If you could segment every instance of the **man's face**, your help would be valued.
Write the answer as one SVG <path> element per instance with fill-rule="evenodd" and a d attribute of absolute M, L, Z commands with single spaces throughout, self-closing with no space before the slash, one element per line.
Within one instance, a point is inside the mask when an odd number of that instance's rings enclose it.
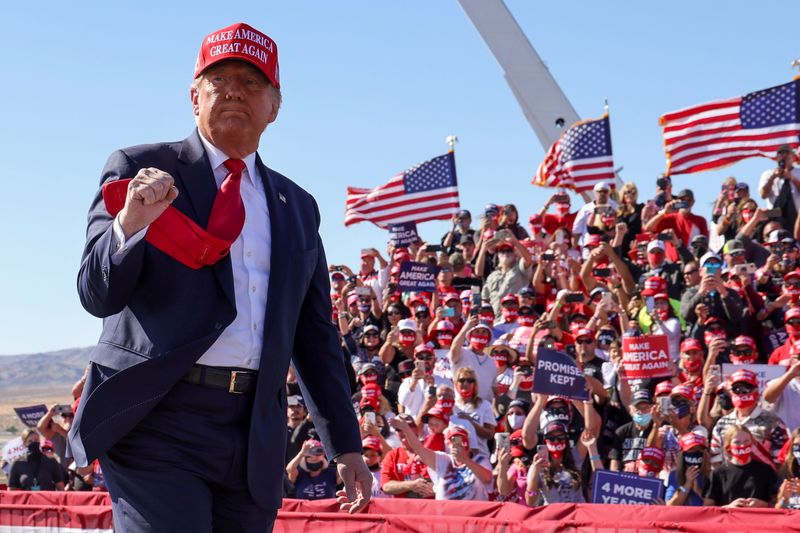
<path fill-rule="evenodd" d="M 268 80 L 257 68 L 244 61 L 226 60 L 211 66 L 198 76 L 197 85 L 192 87 L 191 96 L 194 113 L 198 127 L 203 135 L 218 146 L 237 146 L 249 154 L 257 148 L 259 138 L 269 123 L 273 122 L 277 116 L 280 102 L 278 92 L 272 88 Z"/>
<path fill-rule="evenodd" d="M 609 190 L 600 190 L 594 192 L 595 198 L 595 203 L 599 205 L 603 205 L 608 204 L 609 194 Z"/>
<path fill-rule="evenodd" d="M 778 153 L 776 157 L 776 163 L 779 163 L 781 160 L 784 161 L 785 168 L 792 168 L 794 158 L 792 152 L 788 150 L 785 150 Z"/>
<path fill-rule="evenodd" d="M 724 255 L 726 263 L 730 266 L 745 264 L 745 253 L 743 249 L 735 249 Z"/>
<path fill-rule="evenodd" d="M 700 270 L 697 264 L 693 262 L 689 262 L 683 269 L 683 273 L 685 281 L 687 286 L 690 287 L 694 286 L 700 283 L 701 279 Z"/>
<path fill-rule="evenodd" d="M 648 262 L 651 268 L 655 268 L 659 267 L 664 263 L 665 259 L 665 253 L 663 249 L 657 248 L 653 248 L 647 252 L 647 256 Z"/>
<path fill-rule="evenodd" d="M 589 359 L 593 357 L 595 353 L 596 344 L 594 339 L 588 336 L 584 336 L 577 339 L 575 344 L 576 348 L 576 352 L 580 357 L 585 359 Z"/>
<path fill-rule="evenodd" d="M 679 213 L 688 214 L 691 212 L 692 204 L 694 203 L 693 199 L 689 196 L 683 196 L 678 198 L 678 201 L 684 202 L 686 206 L 679 209 Z"/>
<path fill-rule="evenodd" d="M 287 415 L 290 421 L 294 423 L 299 423 L 304 419 L 306 415 L 306 411 L 304 407 L 300 405 L 294 405 L 288 407 L 288 411 Z"/>
<path fill-rule="evenodd" d="M 381 454 L 376 450 L 369 448 L 363 450 L 363 454 L 364 460 L 367 466 L 373 466 L 381 462 L 382 458 Z"/>

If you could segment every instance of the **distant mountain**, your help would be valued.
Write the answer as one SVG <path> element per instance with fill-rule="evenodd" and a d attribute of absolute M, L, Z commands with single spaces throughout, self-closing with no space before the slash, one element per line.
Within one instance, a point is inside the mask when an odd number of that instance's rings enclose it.
<path fill-rule="evenodd" d="M 50 352 L 21 355 L 0 356 L 0 390 L 34 387 L 55 387 L 72 386 L 82 375 L 87 364 L 91 347 L 58 350 Z"/>

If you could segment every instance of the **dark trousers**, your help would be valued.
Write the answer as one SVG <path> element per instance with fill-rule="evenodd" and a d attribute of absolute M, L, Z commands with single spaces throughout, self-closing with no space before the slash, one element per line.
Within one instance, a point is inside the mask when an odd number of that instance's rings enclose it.
<path fill-rule="evenodd" d="M 259 508 L 249 494 L 246 475 L 247 448 L 252 402 L 250 397 L 180 381 L 151 413 L 127 435 L 111 448 L 100 461 L 112 501 L 115 531 L 119 533 L 160 532 L 271 532 L 277 511 Z"/>

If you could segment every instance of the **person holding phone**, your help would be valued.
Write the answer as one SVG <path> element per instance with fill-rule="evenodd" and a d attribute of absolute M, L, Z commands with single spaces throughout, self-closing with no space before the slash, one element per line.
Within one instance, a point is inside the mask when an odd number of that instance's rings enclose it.
<path fill-rule="evenodd" d="M 449 351 L 449 359 L 454 378 L 454 383 L 458 389 L 457 374 L 460 368 L 468 369 L 475 374 L 476 384 L 474 393 L 488 403 L 492 402 L 494 396 L 493 387 L 497 373 L 493 359 L 485 353 L 485 349 L 490 343 L 492 339 L 492 333 L 490 325 L 479 321 L 478 317 L 472 316 L 455 337 Z"/>
<path fill-rule="evenodd" d="M 475 235 L 475 230 L 470 227 L 472 219 L 470 211 L 466 210 L 460 210 L 452 217 L 452 229 L 446 233 L 441 240 L 442 250 L 448 255 L 454 253 L 457 247 L 465 237 L 474 241 Z"/>
<path fill-rule="evenodd" d="M 672 229 L 685 248 L 689 246 L 691 239 L 696 235 L 701 234 L 707 236 L 709 235 L 707 223 L 704 217 L 692 213 L 692 208 L 695 202 L 693 192 L 689 189 L 683 189 L 677 194 L 677 198 L 667 203 L 661 211 L 646 223 L 644 230 L 653 233 L 661 232 L 668 229 Z"/>
<path fill-rule="evenodd" d="M 571 230 L 573 238 L 573 246 L 583 245 L 589 222 L 593 217 L 598 206 L 610 206 L 614 210 L 617 206 L 617 202 L 610 198 L 611 185 L 606 182 L 598 182 L 593 188 L 594 200 L 588 202 L 580 208 L 576 214 Z"/>
<path fill-rule="evenodd" d="M 597 447 L 596 436 L 584 430 L 574 450 L 570 445 L 567 426 L 560 422 L 555 421 L 547 424 L 544 429 L 544 445 L 539 445 L 527 478 L 527 487 L 525 493 L 525 502 L 531 506 L 536 505 L 540 498 L 543 505 L 554 503 L 585 503 L 583 491 L 583 478 L 579 469 L 588 454 L 592 469 L 602 469 L 603 467 Z"/>
<path fill-rule="evenodd" d="M 699 323 L 696 311 L 697 306 L 702 303 L 706 306 L 709 317 L 717 317 L 724 318 L 728 325 L 744 323 L 745 317 L 745 311 L 743 307 L 741 298 L 736 291 L 730 290 L 726 287 L 721 278 L 722 260 L 718 255 L 712 252 L 708 252 L 699 260 L 702 276 L 700 284 L 695 287 L 690 287 L 686 289 L 681 297 L 681 313 L 684 319 L 692 324 Z M 739 334 L 729 326 L 728 335 Z"/>
<path fill-rule="evenodd" d="M 523 288 L 529 285 L 533 276 L 532 265 L 533 260 L 530 253 L 513 234 L 508 233 L 507 240 L 500 241 L 497 246 L 498 268 L 487 277 L 481 293 L 482 301 L 491 303 L 497 315 L 502 311 L 501 299 L 507 295 L 517 293 Z"/>
<path fill-rule="evenodd" d="M 414 435 L 407 422 L 395 417 L 390 423 L 395 429 L 403 435 L 412 452 L 416 453 L 429 470 L 435 494 L 437 500 L 487 500 L 491 487 L 492 471 L 488 456 L 469 447 L 469 435 L 465 428 L 457 425 L 449 427 L 445 432 L 445 441 L 449 447 L 450 453 L 435 451 L 425 448 Z"/>
<path fill-rule="evenodd" d="M 638 202 L 638 190 L 634 182 L 627 182 L 620 188 L 620 203 L 616 211 L 617 222 L 625 224 L 627 230 L 622 246 L 623 250 L 627 250 L 630 244 L 636 235 L 641 233 L 642 225 L 641 214 L 644 204 Z"/>
<path fill-rule="evenodd" d="M 530 453 L 523 447 L 521 430 L 517 430 L 509 435 L 509 449 L 502 448 L 497 450 L 497 468 L 496 477 L 497 483 L 498 501 L 503 501 L 526 504 L 525 493 L 527 486 L 527 473 L 532 461 Z"/>
<path fill-rule="evenodd" d="M 301 449 L 285 468 L 288 479 L 295 485 L 295 494 L 298 499 L 313 500 L 331 498 L 335 497 L 336 487 L 341 481 L 335 466 L 330 464 L 325 455 L 322 443 L 315 439 L 309 439 L 303 443 Z"/>
<path fill-rule="evenodd" d="M 489 456 L 488 442 L 494 437 L 496 426 L 496 420 L 493 412 L 491 399 L 487 400 L 477 394 L 478 383 L 476 371 L 470 367 L 464 366 L 457 369 L 454 376 L 455 388 L 455 403 L 453 407 L 453 415 L 459 419 L 457 423 L 470 425 L 474 431 L 476 439 L 473 443 L 475 450 Z"/>
<path fill-rule="evenodd" d="M 559 192 L 550 197 L 539 212 L 540 217 L 542 217 L 542 224 L 545 232 L 550 235 L 554 235 L 558 229 L 566 229 L 571 231 L 577 212 L 571 212 L 571 200 L 569 194 L 565 192 Z M 555 214 L 547 212 L 552 205 L 555 205 Z"/>
<path fill-rule="evenodd" d="M 778 147 L 775 158 L 776 168 L 763 172 L 759 181 L 759 195 L 766 200 L 768 208 L 780 208 L 783 214 L 781 222 L 784 229 L 792 231 L 796 219 L 800 210 L 800 170 L 794 167 L 795 153 L 790 144 L 785 144 Z"/>

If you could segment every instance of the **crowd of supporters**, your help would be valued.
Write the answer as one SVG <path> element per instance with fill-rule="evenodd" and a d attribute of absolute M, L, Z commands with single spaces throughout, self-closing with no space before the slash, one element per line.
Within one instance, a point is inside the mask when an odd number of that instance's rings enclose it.
<path fill-rule="evenodd" d="M 530 505 L 590 501 L 592 473 L 605 468 L 663 480 L 665 497 L 654 504 L 800 508 L 800 408 L 800 326 L 800 259 L 797 218 L 800 178 L 792 148 L 783 145 L 752 196 L 747 183 L 725 179 L 709 220 L 692 212 L 697 201 L 691 189 L 673 191 L 670 177 L 659 177 L 654 199 L 640 199 L 634 182 L 618 188 L 599 182 L 578 207 L 564 191 L 555 194 L 525 221 L 514 205 L 487 204 L 478 219 L 465 209 L 453 216 L 452 227 L 439 241 L 362 250 L 358 269 L 330 264 L 332 313 L 352 379 L 353 403 L 361 424 L 364 459 L 375 476 L 374 497 L 498 500 Z M 339 481 L 315 433 L 299 387 L 290 374 L 286 495 L 312 499 L 332 496 Z M 568 354 L 585 374 L 590 400 L 533 393 L 537 351 L 542 346 Z M 673 375 L 663 378 L 626 377 L 622 339 L 643 335 L 665 335 Z M 438 266 L 435 291 L 402 293 L 398 287 L 399 267 L 408 260 Z M 782 376 L 770 381 L 761 381 L 752 364 L 781 365 Z"/>
<path fill-rule="evenodd" d="M 800 508 L 800 408 L 800 233 L 800 176 L 793 151 L 786 145 L 777 150 L 775 167 L 764 172 L 756 195 L 735 178 L 724 180 L 710 220 L 693 213 L 696 199 L 689 188 L 673 193 L 670 177 L 659 177 L 654 199 L 640 199 L 634 182 L 616 189 L 600 182 L 578 207 L 567 193 L 558 192 L 524 222 L 515 206 L 487 204 L 477 220 L 465 209 L 453 216 L 452 227 L 436 244 L 419 239 L 405 247 L 363 248 L 358 269 L 330 264 L 332 320 L 338 330 L 362 433 L 363 457 L 374 476 L 373 497 L 497 500 L 530 505 L 590 501 L 592 473 L 605 468 L 663 480 L 665 497 L 653 504 Z M 76 470 L 63 455 L 72 412 L 58 412 L 55 405 L 37 426 L 21 435 L 29 452 L 7 467 L 9 488 L 25 490 L 105 490 L 99 464 Z M 316 434 L 301 388 L 289 369 L 285 495 L 307 499 L 331 498 L 342 483 Z M 586 377 L 589 400 L 533 393 L 537 352 L 542 346 L 570 355 Z M 673 374 L 664 378 L 634 378 L 625 375 L 623 338 L 645 335 L 665 335 Z M 437 266 L 436 291 L 403 293 L 397 286 L 401 265 L 408 260 Z M 761 381 L 752 364 L 778 365 L 782 375 L 769 381 Z M 79 398 L 83 379 L 72 392 Z"/>

